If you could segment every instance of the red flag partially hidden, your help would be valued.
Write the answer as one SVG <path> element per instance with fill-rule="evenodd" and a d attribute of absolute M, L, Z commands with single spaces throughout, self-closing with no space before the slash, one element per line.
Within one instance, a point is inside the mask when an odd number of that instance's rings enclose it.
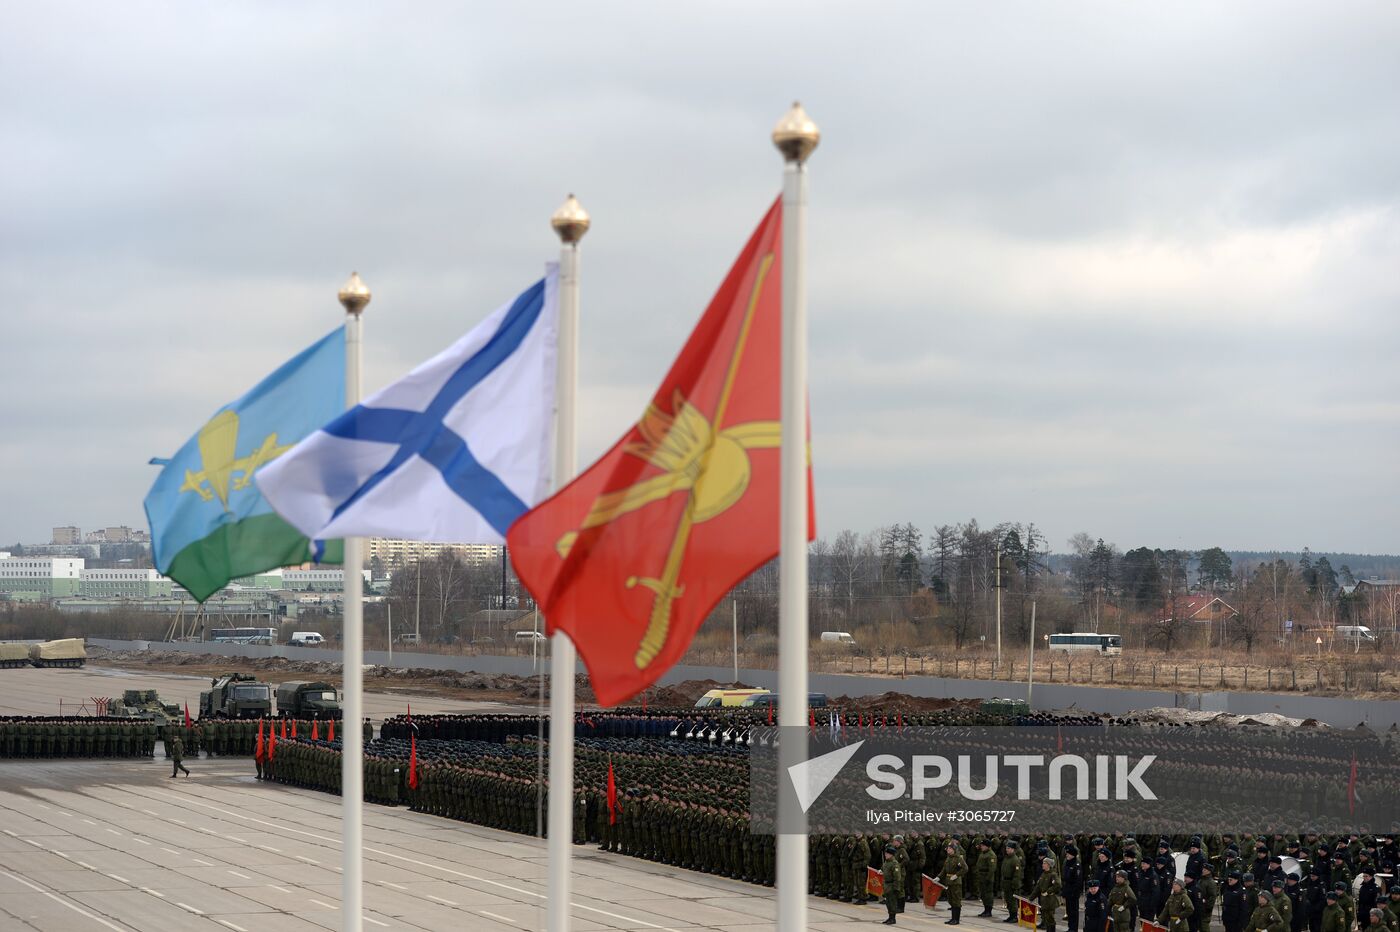
<path fill-rule="evenodd" d="M 925 908 L 930 910 L 934 909 L 942 893 L 946 888 L 936 880 L 923 873 L 921 879 L 922 901 Z"/>
<path fill-rule="evenodd" d="M 560 492 L 517 520 L 506 535 L 515 570 L 547 619 L 547 632 L 563 631 L 576 643 L 600 706 L 616 706 L 653 683 L 682 656 L 704 618 L 731 588 L 779 552 L 779 463 L 781 438 L 781 202 L 772 205 L 715 295 L 639 421 L 602 458 Z M 809 470 L 808 537 L 814 526 Z"/>
<path fill-rule="evenodd" d="M 774 707 L 771 702 L 767 707 L 767 725 L 771 726 L 773 723 L 773 711 Z"/>
<path fill-rule="evenodd" d="M 1140 932 L 1167 932 L 1167 926 L 1155 922 L 1146 918 L 1140 918 Z"/>
<path fill-rule="evenodd" d="M 319 741 L 319 729 L 317 720 L 312 720 L 312 730 L 311 739 L 314 741 Z"/>
<path fill-rule="evenodd" d="M 816 726 L 816 723 L 814 711 L 810 706 L 809 709 L 809 730 L 814 730 Z"/>
<path fill-rule="evenodd" d="M 264 759 L 265 750 L 264 739 L 264 721 L 260 719 L 258 725 L 258 732 L 255 747 L 255 761 L 261 763 Z"/>
<path fill-rule="evenodd" d="M 607 804 L 609 817 L 609 825 L 616 824 L 617 795 L 613 765 L 609 757 L 606 793 Z"/>
<path fill-rule="evenodd" d="M 418 786 L 416 744 L 416 735 L 411 735 L 411 743 L 409 765 L 407 780 L 407 784 L 410 789 L 416 790 Z"/>
<path fill-rule="evenodd" d="M 285 741 L 287 737 L 287 722 L 285 718 L 281 720 L 280 725 L 281 731 L 280 738 Z"/>
<path fill-rule="evenodd" d="M 267 748 L 267 760 L 272 761 L 275 759 L 275 751 L 277 736 L 277 731 L 275 727 L 269 726 L 269 738 Z"/>
<path fill-rule="evenodd" d="M 296 740 L 297 736 L 297 720 L 293 719 L 291 723 L 291 738 Z"/>
<path fill-rule="evenodd" d="M 1019 926 L 1032 929 L 1038 928 L 1040 923 L 1040 906 L 1023 897 L 1017 896 L 1018 909 L 1017 922 Z"/>
<path fill-rule="evenodd" d="M 186 701 L 184 707 L 184 724 L 187 729 L 192 726 L 192 721 L 189 709 L 188 701 Z"/>
<path fill-rule="evenodd" d="M 330 742 L 335 742 L 335 721 L 332 719 L 329 723 L 327 741 Z"/>
<path fill-rule="evenodd" d="M 882 871 L 872 867 L 867 867 L 867 872 L 866 893 L 878 897 L 882 897 L 884 893 L 884 880 Z"/>

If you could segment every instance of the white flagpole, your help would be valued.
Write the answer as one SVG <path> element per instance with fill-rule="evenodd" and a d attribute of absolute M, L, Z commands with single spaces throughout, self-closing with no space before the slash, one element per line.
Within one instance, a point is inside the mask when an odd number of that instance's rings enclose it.
<path fill-rule="evenodd" d="M 779 714 L 779 724 L 793 734 L 808 723 L 808 608 L 807 571 L 808 506 L 806 422 L 807 374 L 807 329 L 805 275 L 805 216 L 807 196 L 806 159 L 819 143 L 819 129 L 797 102 L 772 131 L 772 140 L 784 157 L 782 240 L 781 484 L 780 519 Z M 777 838 L 777 929 L 781 932 L 807 932 L 808 841 L 804 815 L 796 826 L 790 825 Z M 779 744 L 779 773 L 791 772 L 789 768 L 805 760 L 806 740 L 782 740 Z"/>
<path fill-rule="evenodd" d="M 570 927 L 575 687 L 576 649 L 567 636 L 557 631 L 551 642 L 550 709 L 547 835 L 548 868 L 547 927 L 550 932 L 567 932 Z M 550 220 L 561 241 L 558 299 L 559 321 L 554 486 L 557 491 L 574 478 L 577 470 L 576 431 L 579 283 L 579 242 L 588 229 L 591 220 L 572 193 Z"/>
<path fill-rule="evenodd" d="M 342 677 L 343 681 L 342 777 L 342 932 L 362 932 L 362 799 L 363 751 L 362 720 L 363 630 L 363 538 L 345 538 L 344 543 L 343 581 Z M 362 314 L 372 295 L 355 272 L 337 295 L 346 312 L 346 408 L 354 407 L 359 401 L 361 392 Z"/>

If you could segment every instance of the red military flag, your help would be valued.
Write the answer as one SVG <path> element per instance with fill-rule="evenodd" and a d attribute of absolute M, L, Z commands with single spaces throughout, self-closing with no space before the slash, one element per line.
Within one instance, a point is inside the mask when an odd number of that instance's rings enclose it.
<path fill-rule="evenodd" d="M 410 789 L 416 790 L 418 786 L 416 746 L 416 735 L 411 733 L 411 743 L 409 765 L 407 780 L 407 784 Z"/>
<path fill-rule="evenodd" d="M 261 763 L 264 759 L 265 750 L 264 739 L 264 721 L 260 719 L 258 725 L 258 732 L 255 747 L 255 761 Z"/>
<path fill-rule="evenodd" d="M 291 722 L 291 738 L 295 740 L 297 737 L 297 720 L 293 719 Z"/>
<path fill-rule="evenodd" d="M 267 760 L 272 761 L 275 759 L 275 749 L 277 737 L 277 732 L 276 727 L 269 725 L 269 737 L 267 747 Z"/>
<path fill-rule="evenodd" d="M 946 888 L 936 880 L 923 873 L 921 879 L 922 901 L 926 909 L 930 910 L 934 909 L 942 893 Z"/>
<path fill-rule="evenodd" d="M 1167 926 L 1155 922 L 1147 918 L 1140 918 L 1140 932 L 1167 932 Z"/>
<path fill-rule="evenodd" d="M 774 704 L 770 703 L 767 707 L 767 725 L 770 726 L 773 724 L 773 716 Z"/>
<path fill-rule="evenodd" d="M 815 730 L 816 724 L 814 710 L 809 706 L 809 730 Z"/>
<path fill-rule="evenodd" d="M 616 824 L 617 795 L 615 779 L 612 761 L 609 757 L 606 796 L 609 818 L 609 825 Z"/>
<path fill-rule="evenodd" d="M 884 880 L 882 871 L 873 867 L 867 867 L 867 872 L 866 893 L 876 897 L 883 897 L 884 893 Z"/>
<path fill-rule="evenodd" d="M 335 742 L 335 723 L 333 719 L 329 723 L 327 741 L 330 742 Z"/>
<path fill-rule="evenodd" d="M 287 740 L 287 722 L 285 718 L 281 719 L 280 726 L 281 732 L 279 737 L 283 740 Z"/>
<path fill-rule="evenodd" d="M 516 572 L 545 615 L 549 632 L 563 630 L 578 647 L 600 706 L 615 706 L 652 684 L 682 656 L 704 618 L 735 584 L 779 553 L 779 463 L 781 436 L 781 203 L 773 204 L 749 240 L 640 419 L 604 456 L 560 492 L 520 518 L 508 532 L 508 547 Z M 809 538 L 814 525 L 809 473 Z"/>
<path fill-rule="evenodd" d="M 319 729 L 317 720 L 313 720 L 312 725 L 312 730 L 311 739 L 314 741 L 319 741 Z"/>
<path fill-rule="evenodd" d="M 1040 906 L 1023 897 L 1016 896 L 1018 908 L 1017 922 L 1019 926 L 1032 929 L 1038 928 L 1040 923 Z"/>
<path fill-rule="evenodd" d="M 188 701 L 186 701 L 184 707 L 184 724 L 187 729 L 191 727 L 192 721 L 189 709 Z"/>

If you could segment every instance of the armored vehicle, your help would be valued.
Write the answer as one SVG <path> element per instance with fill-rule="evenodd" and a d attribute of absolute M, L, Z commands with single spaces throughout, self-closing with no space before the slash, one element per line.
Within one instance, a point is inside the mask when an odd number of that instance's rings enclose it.
<path fill-rule="evenodd" d="M 337 700 L 337 692 L 331 684 L 319 681 L 288 681 L 280 684 L 277 689 L 277 709 L 280 716 L 305 720 L 314 719 L 341 719 L 342 711 Z"/>
<path fill-rule="evenodd" d="M 28 666 L 30 662 L 29 650 L 26 645 L 13 643 L 0 643 L 0 668 L 7 668 Z"/>
<path fill-rule="evenodd" d="M 272 686 L 258 682 L 251 674 L 233 673 L 211 679 L 211 690 L 200 692 L 200 718 L 259 718 L 272 715 Z"/>
<path fill-rule="evenodd" d="M 161 700 L 156 690 L 126 690 L 120 700 L 114 699 L 108 703 L 108 715 L 145 719 L 162 724 L 183 721 L 183 711 L 178 703 L 166 703 Z"/>
<path fill-rule="evenodd" d="M 35 667 L 83 667 L 86 659 L 85 642 L 83 638 L 70 638 L 45 642 L 31 645 L 29 649 L 29 660 Z"/>

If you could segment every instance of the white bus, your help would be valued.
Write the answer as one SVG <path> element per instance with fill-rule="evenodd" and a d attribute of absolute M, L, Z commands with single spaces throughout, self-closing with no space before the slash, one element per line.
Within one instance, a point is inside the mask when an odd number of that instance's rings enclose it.
<path fill-rule="evenodd" d="M 1073 633 L 1069 634 L 1050 634 L 1048 645 L 1050 650 L 1077 651 L 1093 651 L 1101 654 L 1112 655 L 1121 654 L 1121 635 L 1112 634 Z"/>

